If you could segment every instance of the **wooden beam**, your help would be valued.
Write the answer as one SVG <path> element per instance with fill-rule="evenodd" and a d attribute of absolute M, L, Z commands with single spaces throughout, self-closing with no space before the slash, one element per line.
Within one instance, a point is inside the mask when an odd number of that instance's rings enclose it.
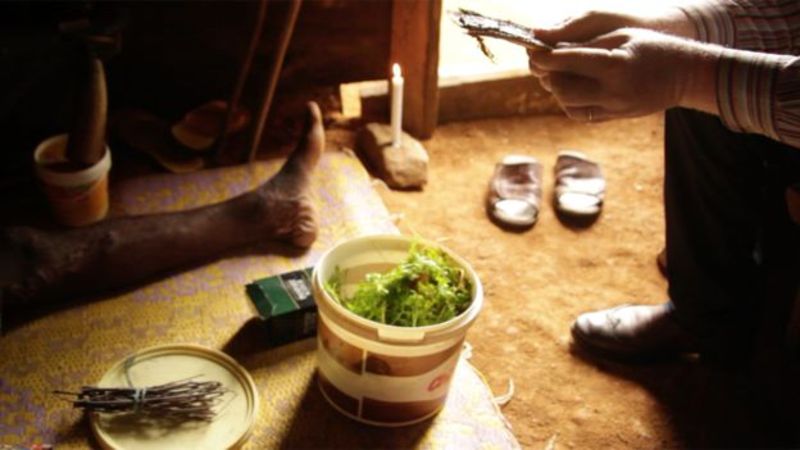
<path fill-rule="evenodd" d="M 438 123 L 491 118 L 543 114 L 558 114 L 563 113 L 554 98 L 542 88 L 537 79 L 526 69 L 519 69 L 480 75 L 443 77 L 439 79 L 438 108 Z M 358 83 L 358 95 L 362 119 L 381 121 L 388 113 L 387 83 L 380 81 Z"/>
<path fill-rule="evenodd" d="M 438 114 L 438 74 L 439 52 L 439 33 L 442 4 L 442 0 L 393 0 L 390 57 L 386 68 L 387 80 L 392 63 L 399 63 L 403 70 L 405 81 L 404 97 L 403 126 L 405 131 L 417 138 L 424 139 L 431 137 L 436 127 Z"/>
<path fill-rule="evenodd" d="M 489 74 L 442 78 L 439 83 L 439 123 L 486 118 L 561 113 L 557 103 L 553 97 L 542 88 L 537 78 L 526 69 L 518 69 Z"/>

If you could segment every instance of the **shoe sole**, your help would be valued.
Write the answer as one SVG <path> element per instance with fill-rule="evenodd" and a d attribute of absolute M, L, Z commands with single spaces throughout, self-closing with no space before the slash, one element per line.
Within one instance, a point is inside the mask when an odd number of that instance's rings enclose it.
<path fill-rule="evenodd" d="M 579 331 L 574 327 L 571 329 L 572 341 L 571 351 L 579 356 L 588 357 L 592 359 L 596 357 L 606 360 L 614 361 L 624 363 L 631 363 L 636 364 L 662 362 L 682 359 L 690 355 L 696 355 L 698 352 L 687 352 L 663 350 L 644 353 L 646 352 L 635 351 L 627 352 L 596 345 L 587 338 Z"/>

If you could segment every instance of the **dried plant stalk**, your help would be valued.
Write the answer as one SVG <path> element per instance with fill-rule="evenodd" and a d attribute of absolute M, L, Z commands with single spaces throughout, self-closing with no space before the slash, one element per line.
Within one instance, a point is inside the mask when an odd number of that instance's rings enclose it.
<path fill-rule="evenodd" d="M 219 381 L 208 381 L 182 380 L 160 385 L 141 388 L 97 387 L 87 386 L 81 387 L 80 392 L 54 391 L 55 394 L 74 397 L 73 406 L 88 411 L 104 413 L 133 413 L 174 419 L 208 421 L 212 420 L 216 414 L 214 407 L 220 403 L 224 395 L 229 392 Z"/>
<path fill-rule="evenodd" d="M 505 40 L 530 49 L 551 49 L 553 47 L 536 38 L 533 32 L 530 28 L 507 20 L 498 19 L 486 16 L 473 11 L 462 8 L 457 11 L 450 11 L 449 14 L 451 18 L 456 24 L 462 28 L 471 36 L 477 39 L 483 53 L 494 61 L 494 57 L 488 49 L 482 39 L 484 37 L 490 37 Z"/>

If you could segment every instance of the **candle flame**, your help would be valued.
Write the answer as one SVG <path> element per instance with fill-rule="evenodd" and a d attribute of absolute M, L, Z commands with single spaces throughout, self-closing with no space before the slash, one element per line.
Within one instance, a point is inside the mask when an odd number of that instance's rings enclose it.
<path fill-rule="evenodd" d="M 400 64 L 394 63 L 392 67 L 393 76 L 396 77 L 400 77 L 401 75 L 401 69 L 399 65 Z"/>

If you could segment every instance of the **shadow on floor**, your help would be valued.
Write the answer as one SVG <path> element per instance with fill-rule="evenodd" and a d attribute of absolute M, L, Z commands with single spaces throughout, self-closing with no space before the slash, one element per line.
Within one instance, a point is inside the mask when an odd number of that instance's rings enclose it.
<path fill-rule="evenodd" d="M 564 226 L 574 231 L 581 231 L 589 228 L 596 223 L 602 213 L 591 215 L 575 215 L 562 212 L 555 208 L 554 207 L 555 214 L 560 223 Z"/>
<path fill-rule="evenodd" d="M 419 424 L 397 428 L 388 428 L 369 426 L 348 418 L 334 409 L 322 395 L 317 385 L 317 376 L 315 372 L 303 386 L 298 386 L 299 390 L 297 404 L 282 410 L 292 415 L 286 430 L 281 429 L 281 449 L 315 448 L 357 449 L 362 448 L 400 449 L 415 448 L 431 426 L 432 418 Z M 224 345 L 223 351 L 233 357 L 250 371 L 265 370 L 272 370 L 285 361 L 314 351 L 317 344 L 315 339 L 309 338 L 288 343 L 272 341 L 264 322 L 260 319 L 251 319 Z"/>
<path fill-rule="evenodd" d="M 284 436 L 280 448 L 285 449 L 310 448 L 332 448 L 351 449 L 362 448 L 405 449 L 416 448 L 431 425 L 432 418 L 415 425 L 393 428 L 369 426 L 348 418 L 333 409 L 322 395 L 317 385 L 316 373 L 310 380 L 295 412 L 288 430 Z"/>
<path fill-rule="evenodd" d="M 686 448 L 797 448 L 800 443 L 800 419 L 795 412 L 800 390 L 797 385 L 800 380 L 798 369 L 787 364 L 744 363 L 740 368 L 724 368 L 713 365 L 697 357 L 630 363 L 602 360 L 577 348 L 571 348 L 572 355 L 606 373 L 637 383 L 649 391 L 662 407 L 679 442 Z"/>

